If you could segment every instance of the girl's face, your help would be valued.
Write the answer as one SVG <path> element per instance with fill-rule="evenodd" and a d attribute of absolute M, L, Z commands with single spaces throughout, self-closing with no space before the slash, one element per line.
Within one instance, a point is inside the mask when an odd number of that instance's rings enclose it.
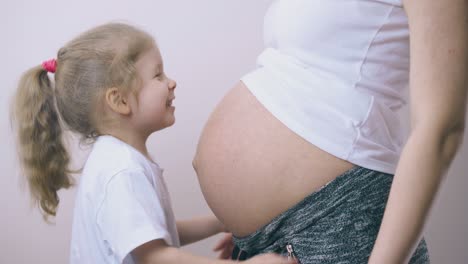
<path fill-rule="evenodd" d="M 137 98 L 136 106 L 132 112 L 135 122 L 139 129 L 144 133 L 150 134 L 155 131 L 171 126 L 175 122 L 175 118 L 174 114 L 175 108 L 172 104 L 175 97 L 174 93 L 176 86 L 176 82 L 165 75 L 162 60 L 158 47 L 154 46 L 144 53 L 136 63 L 136 69 L 141 81 L 141 86 L 137 94 Z"/>

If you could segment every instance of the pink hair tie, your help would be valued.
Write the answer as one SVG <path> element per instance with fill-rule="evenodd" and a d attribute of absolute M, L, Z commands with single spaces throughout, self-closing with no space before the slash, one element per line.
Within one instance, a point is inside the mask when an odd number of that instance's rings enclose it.
<path fill-rule="evenodd" d="M 55 73 L 57 65 L 57 63 L 55 59 L 49 59 L 51 60 L 44 61 L 42 64 L 42 68 L 48 72 Z"/>

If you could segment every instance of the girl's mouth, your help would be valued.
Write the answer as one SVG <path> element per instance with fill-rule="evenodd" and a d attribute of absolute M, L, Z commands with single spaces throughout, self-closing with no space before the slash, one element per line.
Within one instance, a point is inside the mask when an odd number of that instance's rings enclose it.
<path fill-rule="evenodd" d="M 172 105 L 172 103 L 175 98 L 176 97 L 174 97 L 170 98 L 168 101 L 167 99 L 166 105 L 167 107 L 171 107 Z"/>

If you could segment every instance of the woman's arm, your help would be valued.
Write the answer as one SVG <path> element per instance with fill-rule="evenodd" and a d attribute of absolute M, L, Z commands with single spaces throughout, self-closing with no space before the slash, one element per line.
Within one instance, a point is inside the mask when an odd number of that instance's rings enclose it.
<path fill-rule="evenodd" d="M 204 217 L 194 218 L 189 220 L 177 221 L 177 227 L 179 235 L 180 242 L 182 246 L 198 241 L 219 233 L 225 231 L 224 225 L 214 216 L 206 216 Z"/>
<path fill-rule="evenodd" d="M 461 144 L 464 130 L 467 94 L 468 56 L 468 0 L 435 1 L 431 0 L 404 0 L 405 9 L 409 19 L 411 59 L 410 72 L 410 87 L 412 127 L 410 136 L 403 150 L 396 172 L 381 227 L 368 263 L 407 263 L 419 241 L 427 217 L 443 177 Z"/>

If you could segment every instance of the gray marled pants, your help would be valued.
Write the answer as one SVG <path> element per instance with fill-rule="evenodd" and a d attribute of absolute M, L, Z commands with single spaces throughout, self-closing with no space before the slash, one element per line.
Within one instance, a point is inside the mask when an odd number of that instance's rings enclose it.
<path fill-rule="evenodd" d="M 355 167 L 338 177 L 291 208 L 277 217 L 268 224 L 250 235 L 242 238 L 234 237 L 236 248 L 233 253 L 232 259 L 244 260 L 261 253 L 272 252 L 288 255 L 286 244 L 291 246 L 297 258 L 302 264 L 323 263 L 337 264 L 352 263 L 367 263 L 379 229 L 393 178 L 392 175 L 379 172 L 359 167 Z M 416 264 L 429 263 L 429 256 L 425 241 L 423 239 L 419 244 L 411 259 L 410 264 Z"/>

